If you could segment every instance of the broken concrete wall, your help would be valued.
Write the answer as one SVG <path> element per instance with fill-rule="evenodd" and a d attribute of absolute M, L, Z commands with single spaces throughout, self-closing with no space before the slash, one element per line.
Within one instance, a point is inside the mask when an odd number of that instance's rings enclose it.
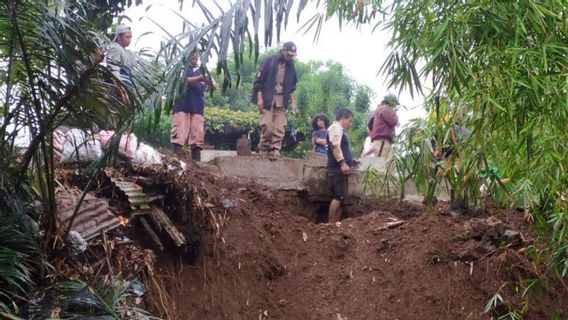
<path fill-rule="evenodd" d="M 305 159 L 278 158 L 272 159 L 257 156 L 237 157 L 218 157 L 214 162 L 223 173 L 230 175 L 254 179 L 259 184 L 274 188 L 286 190 L 305 190 L 312 199 L 329 200 L 331 195 L 326 170 L 327 159 L 326 155 L 309 151 Z M 371 197 L 375 196 L 390 197 L 399 197 L 399 189 L 396 185 L 380 186 L 378 190 L 373 190 L 369 186 L 365 186 L 363 172 L 371 167 L 384 176 L 385 166 L 384 160 L 377 158 L 364 158 L 360 165 L 354 168 L 349 178 L 349 194 L 353 197 Z"/>
<path fill-rule="evenodd" d="M 250 156 L 239 156 L 237 157 L 218 157 L 215 161 L 215 163 L 223 173 L 240 177 L 252 178 L 259 184 L 278 189 L 287 190 L 306 190 L 303 184 L 304 164 L 304 159 L 281 158 L 271 159 L 266 157 Z"/>
<path fill-rule="evenodd" d="M 352 172 L 349 178 L 349 195 L 352 197 L 370 197 L 395 198 L 399 196 L 399 187 L 395 184 L 382 184 L 375 186 L 365 185 L 365 170 L 369 169 L 374 169 L 382 181 L 388 177 L 385 175 L 386 169 L 386 165 L 383 158 L 370 157 L 362 159 L 360 164 L 352 168 Z M 327 179 L 327 155 L 309 151 L 304 162 L 304 171 L 303 182 L 310 198 L 315 199 L 329 199 L 331 195 L 330 192 L 330 186 Z"/>

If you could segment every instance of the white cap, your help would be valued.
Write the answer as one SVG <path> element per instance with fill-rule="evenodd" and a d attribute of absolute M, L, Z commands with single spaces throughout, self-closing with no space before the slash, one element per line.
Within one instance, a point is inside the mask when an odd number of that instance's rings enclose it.
<path fill-rule="evenodd" d="M 114 35 L 115 34 L 113 41 L 117 41 L 116 40 L 118 36 L 118 35 L 126 32 L 131 31 L 131 27 L 123 24 L 121 24 L 116 27 L 115 31 Z"/>

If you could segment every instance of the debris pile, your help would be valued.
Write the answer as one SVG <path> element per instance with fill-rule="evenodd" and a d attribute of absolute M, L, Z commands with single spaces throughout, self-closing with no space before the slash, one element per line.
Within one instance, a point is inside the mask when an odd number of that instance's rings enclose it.
<path fill-rule="evenodd" d="M 531 233 L 523 218 L 514 210 L 473 212 L 463 217 L 453 218 L 446 202 L 440 201 L 432 211 L 417 204 L 394 201 L 356 203 L 345 207 L 345 218 L 337 225 L 321 223 L 317 218 L 327 204 L 311 202 L 306 194 L 261 187 L 249 179 L 224 176 L 214 167 L 165 156 L 160 164 L 140 165 L 129 162 L 106 168 L 93 183 L 86 183 L 85 168 L 75 164 L 62 165 L 56 172 L 61 186 L 56 197 L 62 202 L 59 208 L 61 230 L 69 230 L 67 253 L 50 262 L 53 279 L 81 279 L 85 282 L 64 286 L 74 294 L 63 299 L 59 292 L 39 292 L 30 305 L 28 314 L 37 314 L 36 318 L 73 317 L 80 301 L 89 301 L 90 315 L 99 318 L 145 318 L 140 309 L 148 308 L 168 319 L 254 319 L 258 318 L 323 319 L 415 319 L 418 309 L 420 318 L 442 318 L 455 319 L 482 316 L 489 295 L 499 292 L 508 301 L 522 300 L 520 286 L 527 277 L 546 280 L 523 254 L 530 242 Z M 565 315 L 566 295 L 563 291 L 535 292 L 527 318 L 545 318 L 555 313 Z M 113 290 L 101 290 L 95 283 L 102 283 Z M 74 209 L 86 191 L 82 204 Z M 99 299 L 111 296 L 119 298 L 113 300 Z"/>
<path fill-rule="evenodd" d="M 103 149 L 112 146 L 116 144 L 119 155 L 128 159 L 135 164 L 160 164 L 163 156 L 149 145 L 142 143 L 139 144 L 137 138 L 134 134 L 123 134 L 119 136 L 113 131 L 103 130 L 95 134 L 81 129 L 60 127 L 53 133 L 55 150 L 58 154 L 60 163 L 90 163 L 99 159 L 103 156 Z"/>
<path fill-rule="evenodd" d="M 507 247 L 519 247 L 525 243 L 522 234 L 513 227 L 507 225 L 493 215 L 483 219 L 471 219 L 464 223 L 465 233 L 460 237 L 466 241 L 466 247 L 459 255 L 460 260 L 465 261 L 473 261 L 478 260 L 485 256 L 492 254 L 500 248 Z"/>
<path fill-rule="evenodd" d="M 61 183 L 56 192 L 59 237 L 64 240 L 65 250 L 50 262 L 52 272 L 50 278 L 55 285 L 37 292 L 36 297 L 29 302 L 26 312 L 29 318 L 51 318 L 87 315 L 107 318 L 142 316 L 146 286 L 159 293 L 164 291 L 162 284 L 154 279 L 155 250 L 187 253 L 198 252 L 202 233 L 212 230 L 215 237 L 220 235 L 220 216 L 213 211 L 218 201 L 220 210 L 226 210 L 220 200 L 212 199 L 196 177 L 197 166 L 194 162 L 186 164 L 174 157 L 160 156 L 160 164 L 136 164 L 133 159 L 106 168 L 95 177 L 94 183 L 84 183 L 91 178 L 92 171 L 79 162 L 62 164 L 56 171 L 56 179 Z M 83 140 L 78 144 L 74 144 L 76 157 L 93 161 L 90 157 L 97 153 L 87 149 L 95 145 Z M 69 130 L 62 145 L 71 144 L 67 137 L 84 138 L 84 134 Z M 109 306 L 101 290 L 115 297 L 116 301 Z M 79 313 L 78 309 L 84 309 L 87 304 L 87 313 Z M 106 292 L 109 287 L 117 292 Z"/>

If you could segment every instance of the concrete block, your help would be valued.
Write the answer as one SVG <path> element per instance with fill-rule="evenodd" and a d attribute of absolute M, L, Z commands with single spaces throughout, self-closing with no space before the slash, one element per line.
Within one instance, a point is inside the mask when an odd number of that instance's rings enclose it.
<path fill-rule="evenodd" d="M 233 157 L 237 156 L 237 155 L 236 151 L 230 150 L 209 150 L 205 149 L 201 151 L 201 162 L 208 162 L 213 160 L 218 157 Z"/>
<path fill-rule="evenodd" d="M 274 188 L 286 190 L 304 190 L 303 180 L 304 162 L 302 159 L 295 159 L 282 157 L 273 160 L 265 157 L 253 156 L 241 156 L 237 157 L 217 157 L 216 164 L 222 173 L 242 177 L 252 178 L 259 184 Z"/>
<path fill-rule="evenodd" d="M 321 167 L 325 168 L 327 165 L 327 155 L 325 154 L 320 153 L 312 151 L 308 151 L 306 155 L 305 162 L 305 166 L 308 167 L 314 167 L 321 168 Z"/>
<path fill-rule="evenodd" d="M 327 171 L 325 167 L 317 166 L 319 167 L 309 166 L 306 165 L 304 168 L 303 179 L 303 183 L 307 192 L 310 197 L 319 198 L 321 197 L 326 198 L 331 196 L 329 180 L 327 178 Z"/>
<path fill-rule="evenodd" d="M 386 198 L 399 197 L 398 188 L 394 185 L 387 185 L 389 189 L 373 188 L 365 185 L 364 176 L 364 171 L 361 167 L 353 168 L 352 172 L 348 179 L 349 197 L 359 198 L 374 197 Z M 311 166 L 306 164 L 304 168 L 304 177 L 303 182 L 310 198 L 318 199 L 331 197 L 331 190 L 329 182 L 327 178 L 327 168 L 324 166 Z"/>
<path fill-rule="evenodd" d="M 371 168 L 375 169 L 382 172 L 386 171 L 386 170 L 388 163 L 386 163 L 385 158 L 381 157 L 364 157 L 360 159 L 360 165 L 358 166 L 358 170 L 362 171 L 370 167 Z M 391 167 L 394 172 L 394 166 L 391 166 Z"/>
<path fill-rule="evenodd" d="M 254 156 L 242 157 L 234 156 L 229 153 L 230 156 L 223 156 L 224 153 L 215 152 L 213 154 L 222 156 L 217 157 L 215 163 L 221 172 L 230 175 L 254 179 L 258 184 L 273 188 L 287 190 L 306 190 L 310 199 L 331 199 L 331 191 L 327 176 L 327 155 L 309 151 L 305 159 L 278 158 L 274 160 L 264 157 Z M 359 166 L 352 168 L 352 173 L 349 178 L 349 196 L 353 198 L 365 198 L 388 199 L 400 197 L 400 189 L 394 166 L 386 163 L 383 158 L 373 157 L 362 158 Z M 408 180 L 405 184 L 405 198 L 417 202 L 421 201 L 423 197 L 416 189 L 415 184 Z M 445 200 L 449 198 L 445 192 L 439 192 L 437 196 L 439 200 Z M 366 175 L 370 175 L 367 179 L 379 182 L 374 184 L 365 182 Z M 371 168 L 377 171 L 365 173 Z M 386 173 L 387 169 L 391 172 Z"/>

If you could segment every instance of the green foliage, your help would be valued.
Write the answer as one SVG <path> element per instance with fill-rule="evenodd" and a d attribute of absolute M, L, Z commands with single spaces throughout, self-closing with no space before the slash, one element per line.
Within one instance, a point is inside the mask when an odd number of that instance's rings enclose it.
<path fill-rule="evenodd" d="M 341 107 L 350 107 L 354 113 L 354 123 L 350 135 L 354 146 L 360 146 L 366 135 L 366 126 L 370 102 L 375 93 L 369 87 L 357 84 L 346 72 L 341 64 L 331 61 L 324 62 L 320 61 L 311 61 L 307 63 L 295 60 L 295 66 L 298 78 L 296 93 L 298 104 L 299 114 L 295 119 L 296 129 L 306 136 L 311 136 L 311 117 L 319 113 L 325 113 L 333 122 L 335 110 Z M 232 87 L 221 93 L 212 97 L 211 101 L 212 105 L 243 111 L 256 111 L 256 107 L 250 103 L 250 95 L 257 68 L 251 57 L 245 57 L 240 65 L 242 75 L 241 82 L 238 88 Z M 299 154 L 311 148 L 311 141 L 305 141 L 296 148 L 300 149 L 293 152 Z M 268 50 L 260 55 L 259 60 L 261 61 L 269 55 L 274 54 L 275 50 Z M 234 59 L 228 59 L 228 66 L 234 66 Z"/>
<path fill-rule="evenodd" d="M 87 3 L 81 0 L 67 0 L 67 5 L 71 12 L 76 11 L 80 11 L 85 19 L 101 30 L 111 27 L 113 22 L 113 18 L 117 18 L 125 9 L 134 5 L 138 5 L 142 4 L 142 0 L 92 0 Z M 61 9 L 56 7 L 55 9 Z M 55 1 L 57 6 L 57 1 Z"/>
<path fill-rule="evenodd" d="M 148 143 L 155 147 L 170 148 L 171 115 L 163 113 L 161 109 L 146 109 L 136 116 L 134 128 L 134 132 L 139 141 Z"/>
<path fill-rule="evenodd" d="M 327 115 L 332 123 L 335 119 L 335 111 L 343 106 L 351 109 L 354 115 L 352 127 L 348 132 L 349 137 L 352 148 L 356 154 L 360 152 L 367 133 L 367 127 L 369 104 L 364 105 L 365 101 L 370 101 L 373 92 L 367 87 L 357 85 L 353 79 L 347 74 L 343 66 L 337 62 L 329 61 L 324 63 L 317 61 L 312 61 L 306 64 L 296 62 L 296 67 L 299 79 L 296 92 L 299 113 L 297 117 L 297 130 L 311 137 L 311 118 L 318 113 L 323 113 Z M 311 141 L 306 141 L 301 148 L 307 150 L 311 148 Z M 356 91 L 358 95 L 358 100 L 354 99 Z"/>
<path fill-rule="evenodd" d="M 550 266 L 557 269 L 563 278 L 568 274 L 568 216 L 567 207 L 550 213 L 548 222 L 552 227 L 553 233 L 551 241 L 552 247 L 555 253 L 550 260 Z"/>
<path fill-rule="evenodd" d="M 356 89 L 354 105 L 354 110 L 355 110 L 360 113 L 364 113 L 368 112 L 371 104 L 371 99 L 373 99 L 375 95 L 374 91 L 370 88 L 367 86 L 358 86 Z"/>
<path fill-rule="evenodd" d="M 48 288 L 44 294 L 43 299 L 38 306 L 30 310 L 30 317 L 37 319 L 51 318 L 51 314 L 54 310 L 58 310 L 57 318 L 68 319 L 83 318 L 88 317 L 100 319 L 129 319 L 141 317 L 147 319 L 158 319 L 148 315 L 146 312 L 138 308 L 133 307 L 132 286 L 134 282 L 117 278 L 112 278 L 111 283 L 101 282 L 90 284 L 86 283 L 80 280 L 71 280 L 58 283 Z"/>
<path fill-rule="evenodd" d="M 452 117 L 458 116 L 462 125 L 472 129 L 472 134 L 459 156 L 449 160 L 449 167 L 458 167 L 453 182 L 466 184 L 491 164 L 497 167 L 504 177 L 511 181 L 507 187 L 512 198 L 511 205 L 520 206 L 545 215 L 552 237 L 554 263 L 562 274 L 567 263 L 563 248 L 566 241 L 561 210 L 550 208 L 544 211 L 534 209 L 553 203 L 558 194 L 568 188 L 565 177 L 568 164 L 568 148 L 563 141 L 568 113 L 568 75 L 565 68 L 568 63 L 568 28 L 566 22 L 568 11 L 565 1 L 556 0 L 544 2 L 525 1 L 499 2 L 481 0 L 467 1 L 444 0 L 427 2 L 415 0 L 389 2 L 375 1 L 359 5 L 346 1 L 328 1 L 327 15 L 338 15 L 341 19 L 357 23 L 375 23 L 380 12 L 390 12 L 385 25 L 392 33 L 390 43 L 392 51 L 381 69 L 388 75 L 390 84 L 401 89 L 408 88 L 413 94 L 423 92 L 427 95 L 425 106 L 430 113 L 438 112 L 442 98 L 448 101 L 446 112 Z M 428 92 L 424 89 L 428 80 Z"/>
<path fill-rule="evenodd" d="M 524 288 L 522 294 L 522 298 L 527 297 L 529 293 L 533 291 L 541 285 L 541 282 L 539 278 L 533 278 L 531 279 L 526 279 L 522 281 L 522 284 Z"/>
<path fill-rule="evenodd" d="M 238 136 L 242 133 L 249 133 L 253 136 L 258 137 L 258 113 L 255 111 L 241 111 L 218 107 L 205 107 L 205 119 L 206 143 L 215 145 L 222 144 L 234 144 Z M 136 117 L 135 133 L 141 141 L 145 141 L 155 146 L 166 148 L 170 148 L 171 115 L 160 113 L 156 123 L 156 110 L 146 110 Z M 230 139 L 232 141 L 226 141 L 225 137 Z"/>
<path fill-rule="evenodd" d="M 205 127 L 207 132 L 211 134 L 233 132 L 231 131 L 250 132 L 256 130 L 258 119 L 258 113 L 254 111 L 242 112 L 244 111 L 234 111 L 227 109 L 216 107 L 210 107 L 206 109 L 206 117 L 207 119 Z"/>
<path fill-rule="evenodd" d="M 251 102 L 251 94 L 258 65 L 254 62 L 254 58 L 252 56 L 246 55 L 239 64 L 240 69 L 237 73 L 241 75 L 238 86 L 232 85 L 225 90 L 217 93 L 210 99 L 211 105 L 227 108 L 232 110 L 249 111 L 256 110 L 254 105 Z M 229 58 L 227 62 L 230 72 L 237 69 L 236 68 L 235 58 Z M 259 61 L 274 53 L 274 50 L 269 50 L 260 54 Z"/>
<path fill-rule="evenodd" d="M 379 197 L 387 198 L 394 198 L 397 194 L 397 192 L 400 188 L 399 181 L 396 176 L 397 175 L 392 174 L 392 167 L 393 161 L 391 164 L 387 164 L 387 170 L 384 172 L 380 172 L 373 168 L 369 167 L 364 169 L 362 176 L 363 178 L 364 192 L 372 194 Z"/>
<path fill-rule="evenodd" d="M 562 318 L 561 314 L 557 313 L 551 317 L 551 320 L 562 320 Z"/>
<path fill-rule="evenodd" d="M 499 292 L 496 292 L 488 301 L 485 307 L 484 312 L 484 313 L 488 313 L 495 309 L 500 305 L 502 304 L 504 300 Z"/>
<path fill-rule="evenodd" d="M 142 102 L 152 96 L 155 79 L 147 66 L 141 64 L 134 66 L 132 71 L 135 88 L 129 88 L 117 79 L 103 62 L 99 46 L 106 41 L 104 35 L 88 29 L 88 23 L 69 7 L 64 7 L 57 11 L 36 1 L 9 1 L 1 3 L 0 27 L 5 35 L 0 42 L 0 60 L 5 62 L 1 66 L 5 89 L 3 97 L 4 111 L 0 127 L 0 149 L 3 153 L 2 163 L 19 168 L 9 171 L 16 185 L 32 185 L 44 204 L 45 212 L 41 224 L 45 229 L 47 242 L 52 241 L 57 230 L 55 214 L 54 173 L 52 134 L 57 127 L 63 124 L 89 129 L 96 128 L 106 128 L 113 125 L 123 129 L 128 126 L 135 112 L 141 108 Z M 13 161 L 18 151 L 15 145 L 16 137 L 24 132 L 30 133 L 31 141 L 23 154 Z M 128 98 L 122 99 L 110 94 L 111 90 L 122 90 Z M 69 13 L 62 16 L 60 12 Z"/>
<path fill-rule="evenodd" d="M 488 301 L 485 307 L 484 313 L 491 315 L 491 319 L 499 319 L 520 320 L 523 318 L 523 314 L 527 311 L 528 305 L 529 304 L 525 304 L 522 310 L 517 309 L 510 305 L 505 300 L 499 292 L 503 287 L 492 296 Z"/>
<path fill-rule="evenodd" d="M 25 183 L 20 183 L 19 176 L 19 168 L 4 152 L 4 157 L 0 157 L 0 182 L 0 230 L 0 315 L 8 317 L 19 313 L 17 305 L 21 302 L 29 287 L 33 284 L 32 275 L 36 266 L 33 262 L 32 256 L 36 249 L 36 242 L 33 234 L 37 231 L 34 226 L 35 222 L 26 213 L 26 207 L 33 199 L 33 193 L 29 185 Z"/>
<path fill-rule="evenodd" d="M 41 212 L 36 212 L 40 219 L 39 223 L 42 234 L 38 246 L 45 256 L 58 246 L 55 200 L 55 167 L 52 134 L 57 127 L 64 124 L 88 129 L 109 127 L 112 120 L 118 120 L 118 131 L 128 127 L 136 111 L 154 95 L 155 79 L 150 66 L 140 64 L 133 67 L 134 88 L 127 87 L 103 64 L 100 49 L 109 39 L 93 28 L 83 15 L 93 7 L 77 10 L 87 2 L 73 1 L 72 7 L 59 3 L 26 0 L 21 1 L 3 1 L 0 5 L 0 26 L 3 36 L 0 40 L 0 76 L 2 84 L 2 112 L 0 119 L 0 211 L 0 297 L 2 310 L 10 312 L 17 311 L 16 304 L 27 292 L 34 270 L 29 261 L 30 254 L 36 245 L 30 228 L 25 226 L 36 224 L 25 213 L 24 207 L 35 199 L 41 200 Z M 16 142 L 24 132 L 30 136 L 30 142 L 22 152 Z M 127 99 L 120 99 L 110 94 L 111 90 L 123 90 Z M 112 14 L 119 14 L 118 8 Z M 117 1 L 110 5 L 122 3 Z"/>
<path fill-rule="evenodd" d="M 439 1 L 419 7 L 406 2 L 393 5 L 394 17 L 388 25 L 394 32 L 392 42 L 397 48 L 385 65 L 390 70 L 393 83 L 410 86 L 416 90 L 422 89 L 421 79 L 432 79 L 433 92 L 429 96 L 429 110 L 434 111 L 438 97 L 445 96 L 451 103 L 449 112 L 463 115 L 463 123 L 473 130 L 473 135 L 457 161 L 466 162 L 464 176 L 473 176 L 486 165 L 485 159 L 495 164 L 512 183 L 510 187 L 516 204 L 527 208 L 544 205 L 539 201 L 568 187 L 564 179 L 568 150 L 558 139 L 564 136 L 568 106 L 566 96 L 568 81 L 565 71 L 568 49 L 566 42 L 568 31 L 564 21 L 568 9 L 563 1 L 550 1 L 545 5 L 524 1 L 512 3 L 476 1 L 457 3 L 453 1 Z M 553 227 L 554 239 L 561 239 L 562 227 Z M 414 73 L 419 62 L 424 66 L 416 77 L 408 76 Z M 398 63 L 394 57 L 404 57 L 405 64 Z M 562 254 L 562 250 L 555 250 L 555 255 Z M 563 219 L 548 220 L 555 223 Z"/>
<path fill-rule="evenodd" d="M 35 244 L 29 233 L 17 222 L 16 218 L 11 216 L 2 210 L 0 213 L 0 312 L 11 314 L 17 313 L 16 306 L 20 299 L 16 297 L 22 297 L 32 283 L 31 275 L 33 271 L 33 267 L 31 261 L 30 256 L 34 250 Z"/>

